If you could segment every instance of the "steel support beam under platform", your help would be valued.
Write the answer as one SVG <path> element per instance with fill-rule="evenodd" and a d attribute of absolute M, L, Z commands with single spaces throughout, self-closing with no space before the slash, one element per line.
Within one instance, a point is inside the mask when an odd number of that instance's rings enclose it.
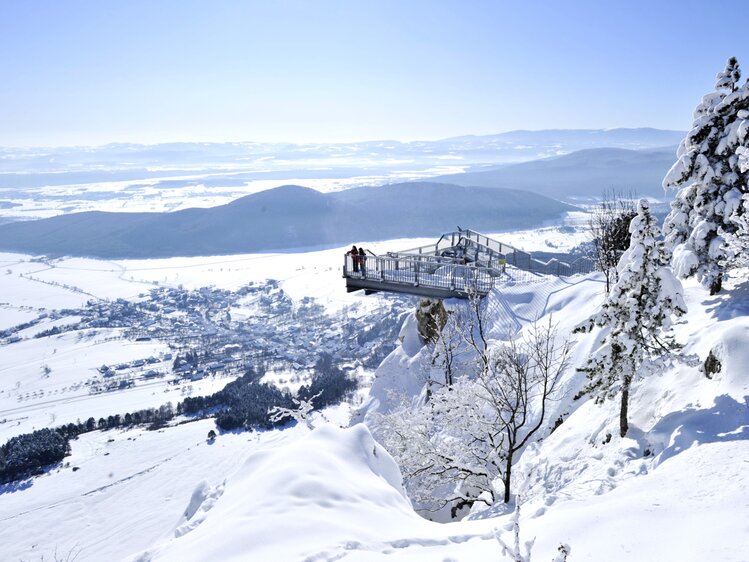
<path fill-rule="evenodd" d="M 379 292 L 391 292 L 431 298 L 447 299 L 448 298 L 468 298 L 468 292 L 457 290 L 452 290 L 418 285 L 358 278 L 346 277 L 346 286 L 347 292 L 352 292 L 360 290 L 364 290 L 367 295 Z"/>

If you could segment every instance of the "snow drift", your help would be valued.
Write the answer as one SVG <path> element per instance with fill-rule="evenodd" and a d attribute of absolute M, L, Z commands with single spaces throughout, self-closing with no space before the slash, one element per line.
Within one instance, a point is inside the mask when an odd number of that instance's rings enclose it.
<path fill-rule="evenodd" d="M 197 520 L 199 524 L 190 526 L 184 522 L 179 526 L 172 541 L 133 558 L 138 561 L 233 560 L 301 560 L 330 549 L 345 548 L 348 541 L 379 541 L 385 536 L 401 536 L 402 529 L 429 525 L 415 515 L 401 485 L 400 472 L 389 454 L 376 443 L 364 424 L 345 430 L 326 424 L 290 445 L 259 452 L 250 456 L 246 462 L 226 483 L 224 493 L 209 509 L 200 504 L 205 498 L 213 504 L 216 494 L 208 492 L 206 484 L 200 484 L 189 503 L 185 518 Z"/>

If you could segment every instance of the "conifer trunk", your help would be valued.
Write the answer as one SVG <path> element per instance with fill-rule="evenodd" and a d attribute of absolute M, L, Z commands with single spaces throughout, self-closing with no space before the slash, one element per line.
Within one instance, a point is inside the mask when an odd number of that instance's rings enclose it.
<path fill-rule="evenodd" d="M 625 375 L 623 381 L 621 398 L 620 421 L 620 436 L 624 437 L 628 431 L 628 401 L 631 379 L 631 375 Z"/>

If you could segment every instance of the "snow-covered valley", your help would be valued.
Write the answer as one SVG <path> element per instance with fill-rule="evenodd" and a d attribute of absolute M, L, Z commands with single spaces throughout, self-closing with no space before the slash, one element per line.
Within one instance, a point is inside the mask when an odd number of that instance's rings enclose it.
<path fill-rule="evenodd" d="M 166 365 L 163 378 L 141 379 L 132 374 L 133 387 L 92 394 L 85 381 L 105 378 L 96 370 L 103 364 L 127 363 L 124 373 L 141 372 L 131 362 L 144 358 L 178 355 L 164 335 L 140 341 L 120 327 L 69 328 L 85 316 L 86 302 L 146 301 L 151 291 L 195 291 L 208 286 L 231 293 L 251 284 L 288 297 L 291 311 L 321 307 L 313 316 L 264 316 L 266 324 L 278 323 L 290 343 L 290 354 L 267 379 L 296 389 L 310 368 L 300 357 L 325 349 L 345 360 L 361 384 L 356 399 L 314 415 L 312 432 L 303 423 L 274 430 L 220 432 L 216 440 L 206 438 L 215 420 L 178 417 L 164 427 L 149 432 L 144 426 L 90 431 L 73 440 L 71 456 L 40 475 L 0 486 L 0 540 L 3 560 L 73 559 L 80 560 L 440 560 L 467 561 L 504 559 L 496 534 L 511 543 L 512 510 L 500 502 L 457 522 L 435 523 L 417 514 L 405 492 L 397 463 L 373 438 L 369 423 L 348 426 L 371 410 L 387 411 L 389 401 L 417 399 L 423 392 L 426 350 L 413 321 L 414 298 L 344 293 L 340 272 L 343 248 L 299 253 L 117 262 L 71 259 L 42 263 L 21 255 L 2 255 L 2 329 L 32 322 L 1 345 L 0 421 L 3 439 L 38 428 L 115 414 L 214 392 L 237 374 L 212 374 L 175 384 Z M 553 560 L 561 543 L 572 547 L 568 560 L 749 560 L 749 468 L 748 288 L 734 280 L 721 295 L 712 297 L 694 282 L 684 284 L 688 314 L 675 326 L 676 339 L 685 345 L 681 353 L 700 360 L 675 361 L 658 374 L 634 382 L 631 403 L 631 433 L 619 438 L 617 401 L 572 400 L 586 378 L 577 371 L 596 344 L 597 333 L 575 335 L 571 365 L 562 378 L 562 395 L 553 403 L 548 419 L 565 419 L 552 434 L 526 448 L 516 463 L 512 479 L 521 500 L 520 539 L 534 540 L 533 560 Z M 487 297 L 491 337 L 502 341 L 552 316 L 561 334 L 569 332 L 599 307 L 604 295 L 602 278 L 595 276 L 500 288 Z M 501 239 L 530 249 L 568 248 L 580 242 L 583 221 L 571 216 L 566 227 L 501 235 Z M 386 337 L 393 350 L 381 364 L 365 366 L 366 345 L 358 358 L 346 354 L 346 324 L 359 333 L 380 325 L 371 342 Z M 234 324 L 267 312 L 251 294 L 226 304 Z M 420 239 L 368 243 L 379 252 L 419 245 Z M 699 369 L 711 349 L 723 367 L 709 378 Z M 215 307 L 200 305 L 204 319 L 221 316 Z M 316 334 L 306 335 L 309 321 Z"/>

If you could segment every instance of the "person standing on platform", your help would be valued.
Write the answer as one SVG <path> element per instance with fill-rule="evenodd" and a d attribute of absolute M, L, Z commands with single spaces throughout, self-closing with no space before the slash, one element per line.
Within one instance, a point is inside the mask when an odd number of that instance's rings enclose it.
<path fill-rule="evenodd" d="M 351 256 L 353 267 L 353 272 L 358 274 L 359 270 L 359 251 L 354 244 L 347 254 Z"/>
<path fill-rule="evenodd" d="M 366 276 L 365 261 L 366 263 L 366 255 L 365 251 L 363 247 L 359 247 L 359 265 L 361 270 L 362 276 Z"/>

